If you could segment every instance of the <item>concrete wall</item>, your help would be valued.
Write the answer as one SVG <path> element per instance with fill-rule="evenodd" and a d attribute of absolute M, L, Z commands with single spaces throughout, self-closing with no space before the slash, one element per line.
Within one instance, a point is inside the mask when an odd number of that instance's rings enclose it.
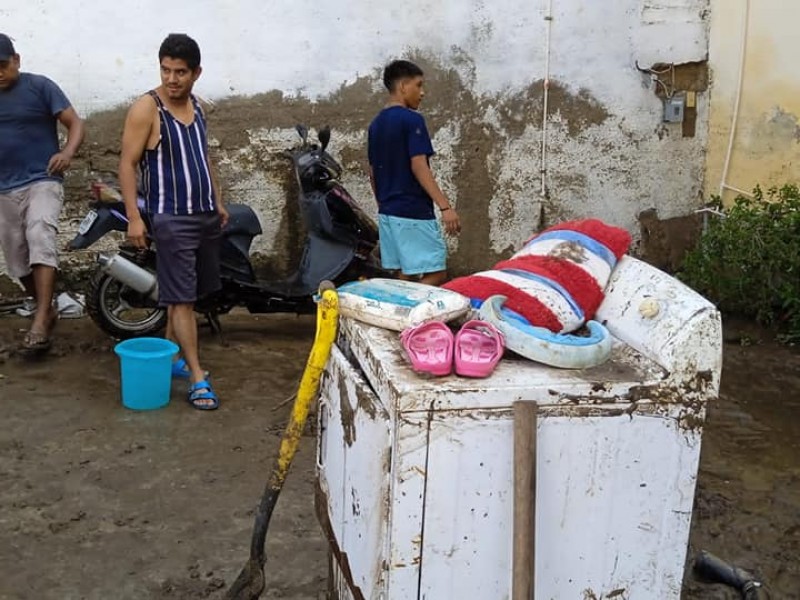
<path fill-rule="evenodd" d="M 797 57 L 796 24 L 800 16 L 800 4 L 792 0 L 712 0 L 710 59 L 713 76 L 706 184 L 706 195 L 719 194 L 723 183 L 735 189 L 724 189 L 724 200 L 729 203 L 736 194 L 736 189 L 750 192 L 757 183 L 765 187 L 799 181 L 800 173 L 800 66 Z M 734 118 L 741 74 L 741 87 L 738 115 Z M 732 127 L 734 131 L 733 144 L 728 152 Z M 742 64 L 742 48 L 744 44 L 744 60 Z M 728 171 L 724 174 L 727 157 Z"/>
<path fill-rule="evenodd" d="M 257 209 L 266 233 L 255 247 L 266 265 L 282 271 L 289 267 L 299 240 L 288 168 L 278 154 L 294 141 L 294 123 L 333 126 L 332 150 L 346 168 L 345 183 L 356 198 L 373 211 L 365 170 L 365 127 L 384 102 L 379 77 L 383 63 L 400 56 L 419 61 L 426 72 L 428 94 L 422 106 L 438 153 L 432 166 L 462 216 L 464 233 L 451 243 L 453 273 L 463 273 L 485 267 L 514 250 L 540 226 L 568 218 L 595 216 L 627 228 L 639 239 L 639 213 L 653 208 L 660 219 L 684 215 L 700 203 L 707 132 L 708 99 L 703 76 L 707 51 L 707 0 L 620 0 L 613 2 L 553 0 L 551 14 L 547 0 L 446 1 L 413 0 L 383 7 L 367 1 L 276 0 L 272 2 L 196 0 L 191 8 L 145 0 L 111 3 L 95 0 L 56 2 L 32 0 L 0 10 L 1 28 L 15 38 L 25 69 L 50 75 L 59 82 L 89 122 L 89 138 L 66 184 L 70 202 L 65 213 L 65 235 L 70 233 L 83 209 L 89 180 L 115 174 L 124 109 L 133 97 L 158 84 L 157 48 L 166 33 L 183 30 L 197 39 L 203 51 L 203 73 L 195 91 L 216 103 L 210 115 L 213 140 L 228 200 L 248 202 Z M 661 89 L 635 65 L 691 64 L 687 89 L 697 89 L 691 127 L 662 123 Z M 547 112 L 546 153 L 543 158 L 544 81 L 549 71 L 550 83 Z"/>

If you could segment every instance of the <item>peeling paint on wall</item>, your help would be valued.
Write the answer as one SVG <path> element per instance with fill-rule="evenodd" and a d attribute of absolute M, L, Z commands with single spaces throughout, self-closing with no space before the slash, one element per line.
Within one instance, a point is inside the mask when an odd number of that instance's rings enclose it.
<path fill-rule="evenodd" d="M 697 93 L 697 136 L 683 139 L 680 125 L 661 124 L 661 103 L 644 82 L 634 63 L 650 57 L 649 63 L 703 61 L 707 50 L 705 0 L 651 0 L 643 6 L 636 0 L 605 5 L 563 0 L 553 14 L 546 157 L 541 154 L 544 99 L 546 4 L 507 0 L 491 6 L 477 0 L 458 6 L 419 5 L 428 22 L 408 22 L 396 11 L 379 15 L 368 9 L 357 15 L 361 0 L 345 11 L 352 21 L 340 21 L 333 39 L 328 18 L 311 25 L 308 18 L 320 9 L 302 0 L 275 18 L 274 25 L 294 34 L 278 49 L 274 39 L 251 38 L 241 19 L 247 4 L 256 18 L 265 8 L 248 0 L 236 6 L 234 21 L 217 20 L 218 38 L 231 41 L 236 33 L 253 44 L 246 52 L 241 40 L 225 48 L 209 35 L 197 35 L 204 50 L 204 71 L 196 89 L 214 102 L 209 111 L 211 140 L 228 202 L 248 202 L 260 217 L 264 233 L 253 246 L 264 276 L 285 274 L 297 259 L 303 233 L 296 212 L 296 193 L 289 163 L 280 154 L 295 142 L 294 124 L 332 127 L 331 152 L 345 167 L 344 185 L 369 212 L 376 212 L 367 177 L 365 130 L 384 102 L 379 70 L 385 61 L 401 54 L 418 62 L 426 72 L 427 94 L 422 106 L 437 152 L 431 163 L 438 180 L 462 216 L 463 234 L 450 242 L 450 273 L 457 275 L 485 268 L 511 253 L 540 228 L 560 220 L 590 216 L 605 219 L 639 235 L 638 214 L 652 207 L 664 219 L 688 213 L 698 205 L 703 178 L 702 159 L 706 144 L 707 92 Z M 114 176 L 119 150 L 119 137 L 129 97 L 156 83 L 155 51 L 162 34 L 143 39 L 118 31 L 118 60 L 104 72 L 99 57 L 85 57 L 69 70 L 49 70 L 69 94 L 95 110 L 88 117 L 88 139 L 66 183 L 68 199 L 62 233 L 67 238 L 77 225 L 91 179 Z M 122 87 L 100 99 L 87 91 L 86 70 L 93 68 L 91 82 L 105 73 Z M 20 42 L 46 72 L 38 46 L 61 40 L 58 27 L 51 41 L 28 34 Z M 196 31 L 208 33 L 214 11 L 232 12 L 215 4 L 211 13 L 193 16 Z M 29 7 L 12 10 L 12 26 L 21 28 Z M 89 11 L 95 3 L 89 1 L 79 11 Z M 68 262 L 86 262 L 82 255 Z"/>

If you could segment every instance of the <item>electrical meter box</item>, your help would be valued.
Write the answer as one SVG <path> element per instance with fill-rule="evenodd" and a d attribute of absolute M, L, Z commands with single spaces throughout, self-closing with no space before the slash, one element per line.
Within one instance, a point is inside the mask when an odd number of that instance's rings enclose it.
<path fill-rule="evenodd" d="M 664 110 L 663 121 L 667 123 L 682 123 L 684 120 L 684 115 L 686 103 L 686 98 L 684 94 L 676 94 L 672 96 L 664 99 Z"/>

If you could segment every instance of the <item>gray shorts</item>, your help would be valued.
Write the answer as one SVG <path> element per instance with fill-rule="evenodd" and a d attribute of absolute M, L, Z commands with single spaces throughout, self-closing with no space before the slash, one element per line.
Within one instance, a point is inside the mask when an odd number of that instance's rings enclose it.
<path fill-rule="evenodd" d="M 16 278 L 24 277 L 30 274 L 32 265 L 42 265 L 58 268 L 57 236 L 59 219 L 64 197 L 61 181 L 38 181 L 10 191 L 0 193 L 0 244 L 5 258 L 7 274 Z"/>
<path fill-rule="evenodd" d="M 159 288 L 159 303 L 162 307 L 177 304 L 194 304 L 198 299 L 218 291 L 221 287 L 220 276 L 220 249 L 221 231 L 219 214 L 209 212 L 190 215 L 152 214 L 152 233 L 156 244 L 157 266 L 157 277 Z"/>

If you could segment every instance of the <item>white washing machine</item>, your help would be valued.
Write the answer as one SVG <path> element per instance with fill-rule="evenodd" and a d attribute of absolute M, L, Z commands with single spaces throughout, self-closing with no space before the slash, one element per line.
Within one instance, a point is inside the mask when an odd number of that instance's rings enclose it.
<path fill-rule="evenodd" d="M 583 370 L 560 370 L 507 355 L 488 379 L 422 378 L 408 368 L 396 333 L 342 318 L 339 338 L 322 380 L 319 412 L 317 510 L 330 544 L 332 597 L 342 599 L 502 600 L 511 597 L 514 527 L 514 402 L 536 405 L 536 453 L 532 543 L 535 598 L 539 600 L 641 599 L 678 600 L 681 591 L 706 405 L 718 392 L 721 364 L 721 319 L 713 305 L 672 277 L 634 258 L 624 257 L 615 270 L 595 320 L 603 322 L 615 338 L 612 358 L 602 366 Z"/>

